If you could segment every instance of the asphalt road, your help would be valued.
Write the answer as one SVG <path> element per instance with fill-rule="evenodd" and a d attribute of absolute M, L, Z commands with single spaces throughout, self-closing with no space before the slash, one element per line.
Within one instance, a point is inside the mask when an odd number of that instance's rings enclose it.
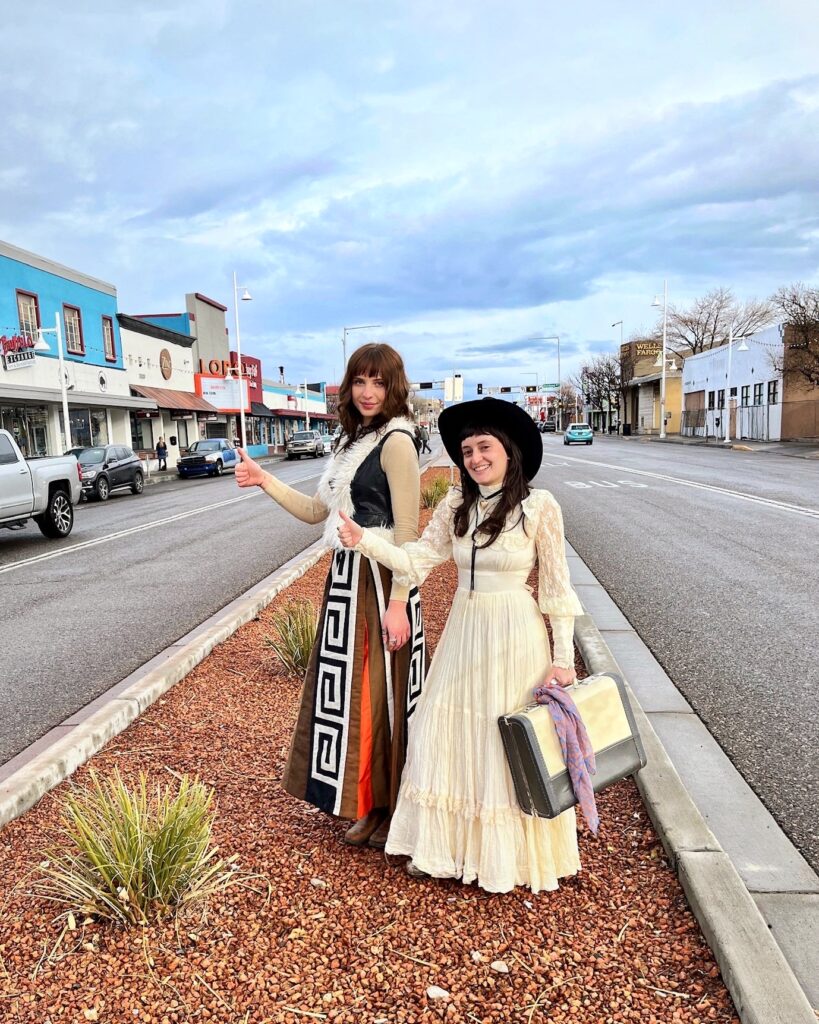
<path fill-rule="evenodd" d="M 75 527 L 65 543 L 45 540 L 33 523 L 23 531 L 0 531 L 0 615 L 3 639 L 0 649 L 0 759 L 2 763 L 207 619 L 319 537 L 321 529 L 298 522 L 257 489 L 239 490 L 231 473 L 219 479 L 197 478 L 147 486 L 142 496 L 116 491 L 106 503 L 81 503 L 76 509 Z M 312 494 L 326 459 L 267 465 L 284 480 Z"/>
<path fill-rule="evenodd" d="M 790 838 L 815 868 L 819 868 L 817 817 L 819 731 L 819 464 L 760 452 L 749 453 L 598 437 L 592 446 L 563 446 L 561 437 L 544 436 L 545 461 L 536 483 L 551 490 L 562 504 L 567 537 Z"/>

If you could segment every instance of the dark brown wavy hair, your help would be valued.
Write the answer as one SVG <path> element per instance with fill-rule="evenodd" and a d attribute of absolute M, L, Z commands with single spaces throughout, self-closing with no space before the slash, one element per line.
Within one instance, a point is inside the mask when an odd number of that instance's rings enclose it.
<path fill-rule="evenodd" d="M 471 426 L 463 430 L 459 439 L 457 466 L 460 471 L 463 500 L 454 512 L 454 528 L 456 536 L 463 537 L 469 530 L 473 511 L 480 496 L 480 489 L 465 468 L 461 445 L 464 440 L 480 435 L 491 435 L 500 441 L 509 459 L 502 492 L 490 515 L 477 527 L 473 536 L 477 544 L 478 537 L 485 537 L 484 542 L 476 545 L 481 548 L 490 546 L 506 528 L 508 518 L 518 510 L 522 518 L 521 504 L 531 491 L 523 470 L 522 455 L 519 446 L 506 432 L 496 426 L 482 426 Z"/>
<path fill-rule="evenodd" d="M 401 354 L 385 343 L 368 343 L 355 350 L 350 357 L 339 389 L 337 414 L 343 433 L 343 441 L 338 450 L 343 450 L 364 434 L 376 431 L 395 416 L 410 416 L 408 404 L 409 384 Z M 363 426 L 361 415 L 352 401 L 352 381 L 359 376 L 379 376 L 385 381 L 385 399 L 381 412 L 371 420 L 367 427 Z"/>

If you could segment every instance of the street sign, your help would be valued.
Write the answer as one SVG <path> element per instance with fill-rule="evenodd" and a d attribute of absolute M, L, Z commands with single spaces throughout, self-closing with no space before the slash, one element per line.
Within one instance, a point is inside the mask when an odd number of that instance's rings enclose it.
<path fill-rule="evenodd" d="M 540 385 L 540 391 L 555 390 L 559 390 L 559 383 L 546 383 Z"/>

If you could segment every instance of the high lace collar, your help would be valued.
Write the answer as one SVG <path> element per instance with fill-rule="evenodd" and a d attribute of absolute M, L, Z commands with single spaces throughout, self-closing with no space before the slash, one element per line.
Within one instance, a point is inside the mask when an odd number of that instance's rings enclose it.
<path fill-rule="evenodd" d="M 480 498 L 484 501 L 488 499 L 499 497 L 503 489 L 502 487 L 493 486 L 479 485 Z"/>

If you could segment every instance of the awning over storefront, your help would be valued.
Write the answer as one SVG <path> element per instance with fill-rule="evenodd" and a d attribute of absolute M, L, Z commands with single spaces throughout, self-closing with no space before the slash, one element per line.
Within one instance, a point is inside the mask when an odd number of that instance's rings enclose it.
<path fill-rule="evenodd" d="M 192 393 L 178 390 L 143 386 L 131 385 L 131 389 L 138 394 L 155 402 L 158 408 L 163 409 L 213 413 L 218 412 L 217 408 L 204 399 Z"/>
<path fill-rule="evenodd" d="M 157 409 L 156 401 L 129 396 L 78 392 L 72 389 L 68 393 L 69 406 L 141 409 Z M 62 399 L 60 389 L 47 389 L 32 387 L 20 387 L 0 384 L 0 399 L 28 403 L 60 403 Z"/>
<path fill-rule="evenodd" d="M 251 411 L 250 415 L 261 417 L 273 418 L 274 412 L 261 402 L 251 401 Z"/>
<path fill-rule="evenodd" d="M 270 411 L 274 414 L 273 415 L 279 418 L 291 418 L 305 420 L 305 414 L 303 411 L 283 409 L 274 409 Z"/>

